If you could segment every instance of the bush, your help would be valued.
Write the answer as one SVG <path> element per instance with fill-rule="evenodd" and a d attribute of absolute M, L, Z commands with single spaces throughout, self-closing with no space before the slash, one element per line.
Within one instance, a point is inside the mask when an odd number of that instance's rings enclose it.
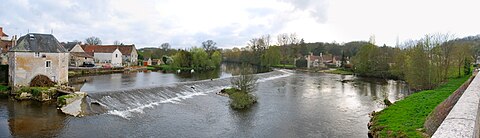
<path fill-rule="evenodd" d="M 73 96 L 71 95 L 61 95 L 63 96 L 59 96 L 57 99 L 57 104 L 60 105 L 65 105 L 66 103 L 66 99 L 69 98 L 73 98 Z"/>
<path fill-rule="evenodd" d="M 256 97 L 250 94 L 243 92 L 238 91 L 229 95 L 232 101 L 231 100 L 230 106 L 234 109 L 245 109 L 251 107 L 255 102 L 256 104 Z"/>

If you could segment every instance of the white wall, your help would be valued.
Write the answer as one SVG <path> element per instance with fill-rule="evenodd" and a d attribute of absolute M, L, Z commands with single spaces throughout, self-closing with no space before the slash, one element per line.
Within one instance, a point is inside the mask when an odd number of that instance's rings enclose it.
<path fill-rule="evenodd" d="M 110 63 L 114 66 L 121 66 L 122 64 L 122 53 L 117 49 L 112 53 L 94 53 L 94 58 L 96 62 L 97 63 L 101 63 L 99 64 L 106 63 Z"/>

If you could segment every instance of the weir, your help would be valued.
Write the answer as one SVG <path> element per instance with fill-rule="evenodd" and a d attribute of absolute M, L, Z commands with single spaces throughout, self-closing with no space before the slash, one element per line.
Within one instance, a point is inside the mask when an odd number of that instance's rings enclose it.
<path fill-rule="evenodd" d="M 90 101 L 92 103 L 97 103 L 104 107 L 109 114 L 117 115 L 126 118 L 132 117 L 132 113 L 143 113 L 144 108 L 151 108 L 156 105 L 167 103 L 176 103 L 194 96 L 205 95 L 213 92 L 217 92 L 224 88 L 230 87 L 230 78 L 222 78 L 220 79 L 206 80 L 187 82 L 183 82 L 165 85 L 155 86 L 151 86 L 144 88 L 138 88 L 115 90 L 106 91 L 91 93 L 89 93 Z M 292 72 L 288 70 L 274 70 L 274 71 L 254 75 L 258 78 L 257 83 L 260 83 L 269 80 L 290 76 Z"/>

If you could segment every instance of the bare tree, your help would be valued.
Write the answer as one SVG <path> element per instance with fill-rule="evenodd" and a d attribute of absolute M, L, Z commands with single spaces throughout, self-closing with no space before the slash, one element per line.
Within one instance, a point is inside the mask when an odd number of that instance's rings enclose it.
<path fill-rule="evenodd" d="M 217 49 L 216 44 L 217 43 L 212 40 L 208 40 L 203 42 L 202 41 L 202 46 L 205 51 L 209 54 L 209 58 L 210 57 L 214 50 L 215 51 Z"/>
<path fill-rule="evenodd" d="M 172 46 L 168 43 L 162 43 L 160 47 L 161 49 L 166 50 L 170 49 L 171 47 Z"/>
<path fill-rule="evenodd" d="M 231 80 L 231 84 L 232 84 L 234 88 L 239 89 L 240 91 L 248 93 L 254 91 L 256 84 L 257 79 L 253 74 L 253 70 L 244 64 L 242 68 L 239 76 L 232 77 Z"/>
<path fill-rule="evenodd" d="M 264 44 L 266 47 L 267 49 L 271 44 L 271 38 L 270 34 L 265 34 L 267 35 L 264 35 L 260 38 L 262 39 Z"/>
<path fill-rule="evenodd" d="M 123 45 L 123 43 L 119 42 L 121 41 L 115 40 L 113 43 L 113 45 Z"/>
<path fill-rule="evenodd" d="M 102 40 L 101 42 L 100 38 L 93 36 L 86 38 L 85 43 L 89 45 L 97 45 L 102 44 Z"/>

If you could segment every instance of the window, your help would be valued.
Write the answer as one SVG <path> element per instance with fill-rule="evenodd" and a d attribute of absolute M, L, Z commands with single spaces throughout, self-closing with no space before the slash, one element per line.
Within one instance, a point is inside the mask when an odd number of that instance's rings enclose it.
<path fill-rule="evenodd" d="M 35 52 L 34 55 L 36 57 L 40 57 L 40 52 Z"/>
<path fill-rule="evenodd" d="M 118 58 L 118 54 L 116 54 L 116 58 Z"/>
<path fill-rule="evenodd" d="M 50 68 L 51 66 L 51 61 L 46 61 L 46 68 Z"/>

